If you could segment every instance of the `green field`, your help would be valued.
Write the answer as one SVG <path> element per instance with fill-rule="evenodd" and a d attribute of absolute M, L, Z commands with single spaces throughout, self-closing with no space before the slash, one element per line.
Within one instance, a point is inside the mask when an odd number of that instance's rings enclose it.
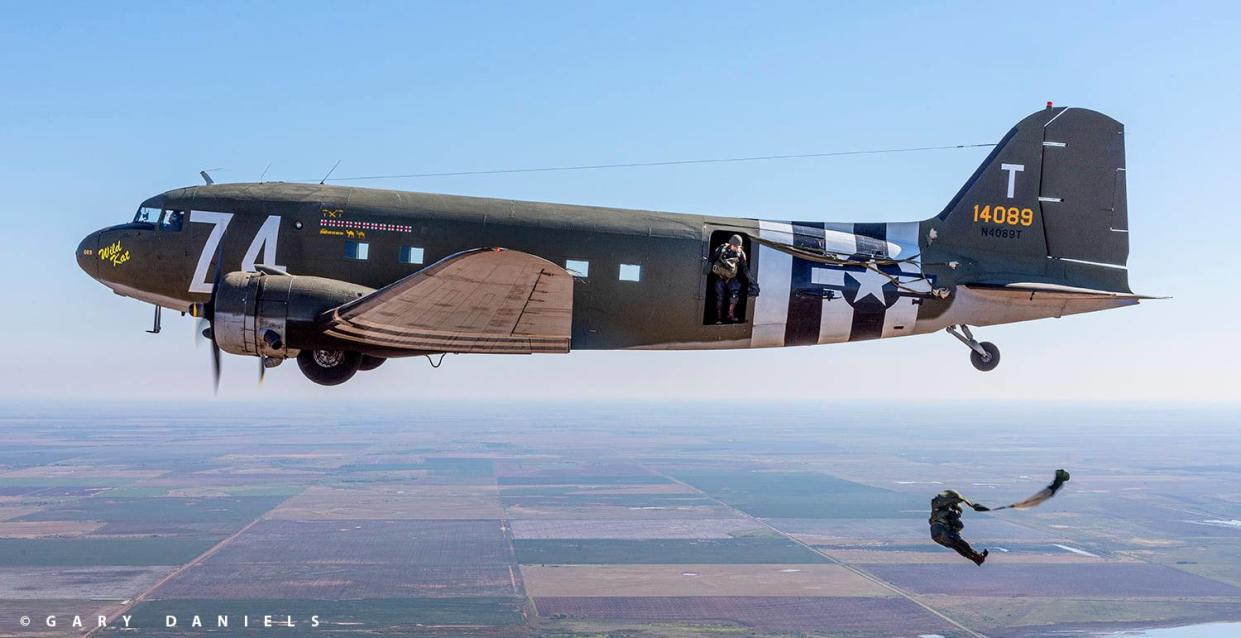
<path fill-rule="evenodd" d="M 547 507 L 604 506 L 635 508 L 672 508 L 698 506 L 703 507 L 715 505 L 712 500 L 700 494 L 693 493 L 673 494 L 605 494 L 586 492 L 565 494 L 515 495 L 506 490 L 501 493 L 501 501 L 504 506 Z"/>
<path fill-rule="evenodd" d="M 753 516 L 771 518 L 923 518 L 927 505 L 927 499 L 861 484 L 814 472 L 787 472 L 708 470 L 671 470 L 677 478 Z"/>
<path fill-rule="evenodd" d="M 79 500 L 23 516 L 18 520 L 31 521 L 72 520 L 125 521 L 191 522 L 250 521 L 282 502 L 286 496 L 186 497 L 160 497 L 138 498 L 101 496 L 95 498 Z"/>
<path fill-rule="evenodd" d="M 0 566 L 62 566 L 67 567 L 104 566 L 176 565 L 188 562 L 204 552 L 222 539 L 188 539 L 155 537 L 136 539 L 62 538 L 18 539 L 0 538 Z"/>
<path fill-rule="evenodd" d="M 362 471 L 426 470 L 444 475 L 471 476 L 488 476 L 493 474 L 493 462 L 488 459 L 461 457 L 434 457 L 416 461 L 361 463 L 354 463 L 341 466 L 338 471 L 344 473 Z"/>
<path fill-rule="evenodd" d="M 105 493 L 99 495 L 104 498 L 143 498 L 168 496 L 171 492 L 179 490 L 208 490 L 214 493 L 218 493 L 234 496 L 291 496 L 302 492 L 306 486 L 301 484 L 262 483 L 260 484 L 201 488 L 188 481 L 185 485 L 173 487 L 125 486 L 110 489 Z"/>
<path fill-rule="evenodd" d="M 71 487 L 100 487 L 129 485 L 137 480 L 129 477 L 61 477 L 0 477 L 0 487 L 9 486 Z"/>
<path fill-rule="evenodd" d="M 526 565 L 541 564 L 771 564 L 782 563 L 797 564 L 829 562 L 825 558 L 783 537 L 762 536 L 752 537 L 747 536 L 728 539 L 665 539 L 643 540 L 565 539 L 518 539 L 514 541 L 518 562 Z"/>
<path fill-rule="evenodd" d="M 552 485 L 589 485 L 593 486 L 608 485 L 633 485 L 666 484 L 672 483 L 663 477 L 652 475 L 613 475 L 609 476 L 595 475 L 574 476 L 570 475 L 561 475 L 559 476 L 504 477 L 498 478 L 498 483 L 502 486 L 522 485 L 527 486 Z"/>

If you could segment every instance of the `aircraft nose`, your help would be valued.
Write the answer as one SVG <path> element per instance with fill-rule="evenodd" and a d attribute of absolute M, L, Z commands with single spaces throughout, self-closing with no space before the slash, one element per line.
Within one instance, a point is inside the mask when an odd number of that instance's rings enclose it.
<path fill-rule="evenodd" d="M 93 278 L 97 278 L 99 260 L 96 254 L 98 247 L 98 232 L 93 232 L 84 238 L 78 246 L 75 252 L 76 259 L 79 266 L 83 271 Z"/>

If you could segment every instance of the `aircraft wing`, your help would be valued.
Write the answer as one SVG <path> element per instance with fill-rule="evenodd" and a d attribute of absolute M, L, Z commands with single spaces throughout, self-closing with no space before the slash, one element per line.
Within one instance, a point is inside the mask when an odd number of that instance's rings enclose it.
<path fill-rule="evenodd" d="M 327 335 L 361 344 L 420 353 L 483 353 L 506 354 L 561 353 L 569 352 L 572 316 L 573 278 L 566 270 L 547 260 L 527 253 L 496 248 L 465 251 L 448 257 L 390 285 L 325 313 Z"/>

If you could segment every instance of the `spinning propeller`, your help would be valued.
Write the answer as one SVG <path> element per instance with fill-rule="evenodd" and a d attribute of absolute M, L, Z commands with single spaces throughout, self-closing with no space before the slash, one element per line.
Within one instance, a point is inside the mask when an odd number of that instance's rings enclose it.
<path fill-rule="evenodd" d="M 191 308 L 191 313 L 197 320 L 195 331 L 195 341 L 197 345 L 204 338 L 211 342 L 211 353 L 213 384 L 214 392 L 218 394 L 221 375 L 221 349 L 218 344 L 215 333 L 217 304 L 224 276 L 222 257 L 218 248 L 214 258 L 215 266 L 213 272 L 211 297 L 206 303 L 194 304 Z M 266 363 L 267 357 L 260 354 L 258 358 L 260 364 L 258 381 L 261 385 L 265 377 Z"/>
<path fill-rule="evenodd" d="M 223 268 L 221 251 L 218 247 L 214 259 L 215 266 L 213 273 L 211 298 L 204 304 L 194 304 L 191 308 L 191 314 L 199 320 L 196 327 L 196 334 L 206 338 L 211 342 L 211 355 L 214 392 L 218 394 L 221 372 L 221 358 L 220 349 L 214 334 L 215 324 L 216 303 L 223 277 Z M 195 336 L 196 342 L 199 336 Z"/>

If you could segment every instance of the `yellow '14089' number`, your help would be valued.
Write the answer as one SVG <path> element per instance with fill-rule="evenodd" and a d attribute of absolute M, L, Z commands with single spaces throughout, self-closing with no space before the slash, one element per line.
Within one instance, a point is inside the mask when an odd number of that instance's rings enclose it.
<path fill-rule="evenodd" d="M 1033 220 L 1033 211 L 1029 208 L 1006 207 L 1002 205 L 989 205 L 981 206 L 975 203 L 973 218 L 974 223 L 990 223 L 998 225 L 1020 226 L 1031 227 Z"/>

